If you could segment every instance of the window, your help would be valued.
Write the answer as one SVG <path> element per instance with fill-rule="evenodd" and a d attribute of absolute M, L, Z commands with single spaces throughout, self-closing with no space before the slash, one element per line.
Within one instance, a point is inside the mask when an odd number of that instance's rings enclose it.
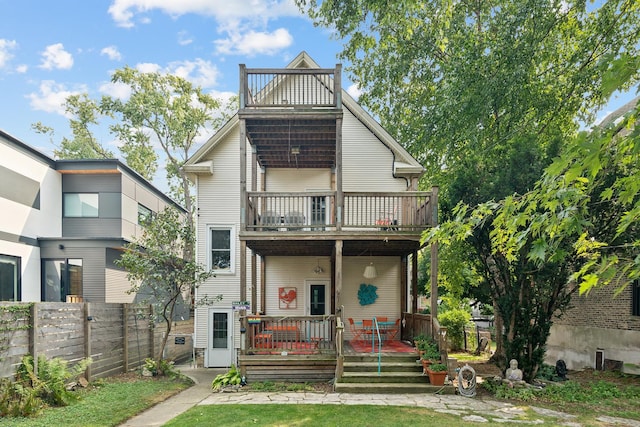
<path fill-rule="evenodd" d="M 138 204 L 138 224 L 141 225 L 146 226 L 150 223 L 153 218 L 153 212 L 148 208 L 141 204 Z"/>
<path fill-rule="evenodd" d="M 632 315 L 635 316 L 640 316 L 640 280 L 636 279 L 637 280 L 634 280 L 631 286 L 632 286 Z"/>
<path fill-rule="evenodd" d="M 58 260 L 43 260 L 42 265 L 42 301 L 61 302 L 65 302 L 68 295 L 82 296 L 83 290 L 83 263 L 82 259 L 60 259 Z"/>
<path fill-rule="evenodd" d="M 64 196 L 63 207 L 64 217 L 98 217 L 99 211 L 99 195 L 96 193 L 65 193 Z"/>
<path fill-rule="evenodd" d="M 210 269 L 220 273 L 226 272 L 230 273 L 234 273 L 234 244 L 235 240 L 233 230 L 233 228 L 227 227 L 209 227 L 209 238 L 210 256 L 209 263 Z"/>
<path fill-rule="evenodd" d="M 7 255 L 0 255 L 0 301 L 21 301 L 21 269 L 20 264 L 21 258 Z"/>

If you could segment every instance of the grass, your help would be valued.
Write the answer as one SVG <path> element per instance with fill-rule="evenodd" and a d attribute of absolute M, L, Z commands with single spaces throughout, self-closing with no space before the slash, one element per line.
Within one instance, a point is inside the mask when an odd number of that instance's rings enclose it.
<path fill-rule="evenodd" d="M 281 427 L 290 426 L 301 427 L 306 426 L 321 427 L 325 426 L 338 427 L 357 427 L 374 426 L 379 427 L 409 425 L 432 426 L 460 426 L 462 422 L 460 416 L 440 413 L 424 408 L 393 406 L 351 405 L 310 405 L 274 404 L 265 405 L 255 404 L 230 404 L 228 405 L 201 405 L 193 408 L 167 423 L 164 427 L 178 427 L 187 426 L 192 427 L 218 425 L 239 427 L 246 426 L 276 426 Z M 464 421 L 464 426 L 486 426 L 486 423 Z M 540 426 L 550 426 L 557 425 L 557 420 L 549 420 Z M 543 419 L 544 417 L 529 414 L 530 418 Z M 519 423 L 500 423 L 500 425 L 523 425 Z"/>
<path fill-rule="evenodd" d="M 158 377 L 150 379 L 137 376 L 124 379 L 120 377 L 104 380 L 98 380 L 85 390 L 80 391 L 80 400 L 66 407 L 54 408 L 46 408 L 37 418 L 0 418 L 0 426 L 23 427 L 21 426 L 38 427 L 62 426 L 69 427 L 80 426 L 85 427 L 116 426 L 133 416 L 174 394 L 190 386 L 189 380 L 183 379 L 172 380 L 165 377 Z"/>

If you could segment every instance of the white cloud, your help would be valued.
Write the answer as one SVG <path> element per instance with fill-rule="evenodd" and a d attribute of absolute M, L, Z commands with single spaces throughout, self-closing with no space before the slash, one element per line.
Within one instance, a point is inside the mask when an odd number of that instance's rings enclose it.
<path fill-rule="evenodd" d="M 118 99 L 124 100 L 129 98 L 131 91 L 130 86 L 120 82 L 116 83 L 110 82 L 106 82 L 99 87 L 99 91 L 104 94 L 112 97 Z"/>
<path fill-rule="evenodd" d="M 346 90 L 349 95 L 356 100 L 359 98 L 362 93 L 362 91 L 356 84 L 352 84 Z"/>
<path fill-rule="evenodd" d="M 73 57 L 69 52 L 65 51 L 62 43 L 56 43 L 58 44 L 49 45 L 42 54 L 42 61 L 40 68 L 51 70 L 52 69 L 70 69 L 73 65 Z"/>
<path fill-rule="evenodd" d="M 160 72 L 161 68 L 160 65 L 153 63 L 138 63 L 135 68 L 139 71 L 145 73 L 147 73 Z"/>
<path fill-rule="evenodd" d="M 177 36 L 178 36 L 178 44 L 183 46 L 191 44 L 193 40 L 189 35 L 189 34 L 185 29 L 184 31 L 180 31 Z"/>
<path fill-rule="evenodd" d="M 198 58 L 193 61 L 182 61 L 170 63 L 166 69 L 165 72 L 179 76 L 189 81 L 198 86 L 205 88 L 215 86 L 219 75 L 219 71 L 217 67 L 209 61 Z"/>
<path fill-rule="evenodd" d="M 23 74 L 27 72 L 29 68 L 28 65 L 24 64 L 22 64 L 16 67 L 16 72 Z"/>
<path fill-rule="evenodd" d="M 106 47 L 101 50 L 101 55 L 105 55 L 110 59 L 115 61 L 119 61 L 123 58 L 116 46 L 111 45 Z"/>
<path fill-rule="evenodd" d="M 257 54 L 274 54 L 284 48 L 291 46 L 293 42 L 293 38 L 289 32 L 284 28 L 280 28 L 270 33 L 251 31 L 245 34 L 234 33 L 230 33 L 228 39 L 220 39 L 215 41 L 216 51 L 222 54 L 229 54 L 253 56 Z"/>
<path fill-rule="evenodd" d="M 179 1 L 171 0 L 114 0 L 107 11 L 118 26 L 129 28 L 136 25 L 133 21 L 136 16 L 150 11 L 157 10 L 174 17 L 191 13 L 214 17 L 219 23 L 230 19 L 237 18 L 252 20 L 259 19 L 266 20 L 284 16 L 302 16 L 292 0 L 183 0 Z M 149 22 L 149 17 L 138 17 L 139 21 Z"/>
<path fill-rule="evenodd" d="M 51 80 L 45 80 L 41 82 L 39 89 L 39 93 L 32 93 L 26 96 L 30 101 L 30 105 L 34 110 L 65 115 L 64 107 L 63 104 L 70 95 L 81 93 L 86 90 L 81 89 L 74 91 L 69 90 L 63 85 Z"/>
<path fill-rule="evenodd" d="M 3 68 L 13 57 L 12 51 L 17 47 L 17 42 L 14 40 L 0 39 L 0 68 Z"/>

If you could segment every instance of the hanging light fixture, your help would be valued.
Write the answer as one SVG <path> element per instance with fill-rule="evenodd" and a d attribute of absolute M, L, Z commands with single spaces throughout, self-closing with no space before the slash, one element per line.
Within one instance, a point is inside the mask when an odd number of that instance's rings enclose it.
<path fill-rule="evenodd" d="M 318 265 L 314 268 L 313 272 L 317 275 L 321 274 L 325 271 L 324 270 L 319 264 L 319 260 L 317 260 Z"/>
<path fill-rule="evenodd" d="M 377 277 L 377 272 L 373 262 L 370 262 L 370 264 L 366 266 L 364 271 L 363 276 L 368 279 L 372 279 Z"/>

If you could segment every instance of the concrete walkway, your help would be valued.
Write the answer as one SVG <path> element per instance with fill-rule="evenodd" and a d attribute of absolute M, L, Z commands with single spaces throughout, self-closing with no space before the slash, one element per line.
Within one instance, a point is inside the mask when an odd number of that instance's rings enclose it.
<path fill-rule="evenodd" d="M 196 405 L 253 404 L 311 404 L 407 406 L 430 408 L 437 412 L 460 416 L 462 420 L 467 421 L 494 423 L 503 423 L 507 421 L 522 424 L 542 424 L 542 416 L 554 418 L 559 426 L 580 427 L 573 415 L 531 406 L 525 407 L 533 410 L 534 416 L 525 417 L 525 408 L 502 402 L 492 400 L 462 397 L 457 395 L 411 394 L 366 394 L 303 392 L 246 392 L 212 393 L 211 383 L 217 374 L 226 372 L 226 369 L 195 368 L 188 366 L 180 366 L 179 371 L 195 380 L 194 386 L 140 414 L 120 426 L 127 427 L 143 427 L 160 426 Z M 609 417 L 598 417 L 597 420 L 606 424 L 630 427 L 640 427 L 640 421 Z"/>

